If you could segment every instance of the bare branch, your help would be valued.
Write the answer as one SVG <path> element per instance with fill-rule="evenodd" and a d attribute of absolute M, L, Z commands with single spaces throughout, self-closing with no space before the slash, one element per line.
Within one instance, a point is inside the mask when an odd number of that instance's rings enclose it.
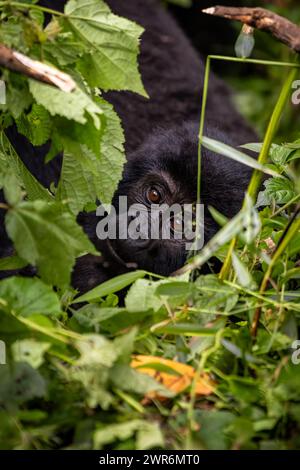
<path fill-rule="evenodd" d="M 300 27 L 283 17 L 263 8 L 242 8 L 234 7 L 217 6 L 202 10 L 204 13 L 225 18 L 239 21 L 254 28 L 270 33 L 281 42 L 289 46 L 293 50 L 298 53 L 300 53 Z"/>
<path fill-rule="evenodd" d="M 54 86 L 66 92 L 71 92 L 76 88 L 76 84 L 70 76 L 60 71 L 41 62 L 33 60 L 30 58 L 18 52 L 14 51 L 8 47 L 0 43 L 0 65 L 5 67 L 13 71 L 21 73 L 31 78 Z"/>

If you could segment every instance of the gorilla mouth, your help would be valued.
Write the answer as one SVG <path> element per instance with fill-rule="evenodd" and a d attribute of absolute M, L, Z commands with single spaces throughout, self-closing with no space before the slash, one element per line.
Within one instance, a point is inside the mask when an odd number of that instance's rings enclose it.
<path fill-rule="evenodd" d="M 110 254 L 114 260 L 115 261 L 127 269 L 136 269 L 138 268 L 138 264 L 135 262 L 127 262 L 121 258 L 121 257 L 116 251 L 112 245 L 109 239 L 107 239 L 106 242 L 107 247 Z"/>

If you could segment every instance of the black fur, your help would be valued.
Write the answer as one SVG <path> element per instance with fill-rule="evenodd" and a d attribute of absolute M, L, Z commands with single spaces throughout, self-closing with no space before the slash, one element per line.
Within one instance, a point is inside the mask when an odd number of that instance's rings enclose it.
<path fill-rule="evenodd" d="M 130 92 L 111 92 L 104 95 L 112 103 L 123 121 L 126 140 L 127 164 L 117 194 L 127 195 L 131 201 L 139 201 L 142 196 L 141 187 L 154 175 L 167 174 L 171 189 L 173 202 L 194 202 L 196 197 L 197 151 L 197 137 L 204 73 L 204 63 L 185 35 L 159 0 L 107 0 L 114 12 L 133 20 L 144 26 L 139 63 L 144 84 L 149 96 L 149 100 Z M 80 259 L 74 272 L 73 283 L 83 292 L 107 278 L 126 270 L 126 263 L 136 263 L 138 267 L 167 275 L 183 264 L 186 254 L 182 245 L 167 241 L 141 245 L 141 242 L 119 241 L 107 244 L 96 239 L 95 230 L 97 219 L 94 215 L 80 214 L 79 219 L 90 237 L 103 253 L 103 259 L 88 256 Z M 211 205 L 229 217 L 233 216 L 240 207 L 250 174 L 249 168 L 204 150 L 202 166 L 202 200 L 206 205 Z M 235 109 L 231 101 L 230 92 L 226 85 L 212 74 L 210 78 L 206 126 L 206 134 L 234 146 L 255 140 L 255 134 Z M 47 185 L 58 177 L 60 164 L 59 158 L 45 170 L 41 161 L 47 149 L 35 149 L 11 129 L 10 137 L 26 164 L 41 181 Z M 206 240 L 218 229 L 206 210 Z M 45 0 L 40 3 L 51 8 L 61 7 L 62 2 Z"/>

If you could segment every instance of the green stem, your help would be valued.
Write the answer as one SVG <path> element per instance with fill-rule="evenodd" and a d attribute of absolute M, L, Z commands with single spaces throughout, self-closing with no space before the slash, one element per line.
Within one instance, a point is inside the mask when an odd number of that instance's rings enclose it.
<path fill-rule="evenodd" d="M 234 57 L 223 56 L 213 55 L 209 55 L 210 59 L 217 60 L 235 62 L 244 63 L 248 63 L 262 65 L 274 66 L 289 67 L 293 67 L 300 68 L 300 64 L 291 62 L 282 62 L 265 60 L 255 59 L 245 59 Z"/>
<path fill-rule="evenodd" d="M 18 8 L 26 10 L 31 9 L 39 10 L 40 11 L 54 15 L 59 16 L 65 16 L 65 14 L 61 12 L 45 7 L 34 4 L 30 4 L 13 1 L 0 1 L 0 7 L 7 7 L 9 6 Z"/>
<path fill-rule="evenodd" d="M 199 132 L 198 151 L 198 160 L 197 183 L 197 203 L 200 204 L 201 186 L 201 171 L 202 149 L 202 144 L 204 129 L 205 119 L 205 115 L 208 93 L 209 80 L 210 68 L 210 56 L 207 57 L 205 71 L 203 89 L 201 112 Z"/>
<path fill-rule="evenodd" d="M 300 212 L 300 204 L 293 217 L 287 227 L 279 243 L 268 267 L 264 276 L 260 289 L 259 294 L 263 295 L 265 291 L 273 269 L 277 261 L 282 254 L 285 250 L 290 242 L 293 238 L 300 230 L 300 218 L 296 219 L 296 218 Z M 261 305 L 259 304 L 255 312 L 254 318 L 252 324 L 251 330 L 252 336 L 256 337 L 259 322 L 261 315 Z"/>
<path fill-rule="evenodd" d="M 279 214 L 289 207 L 291 205 L 298 201 L 300 198 L 300 194 L 298 194 L 291 199 L 291 200 L 281 207 L 275 212 L 270 216 L 270 220 L 271 219 Z"/>
<path fill-rule="evenodd" d="M 293 67 L 284 83 L 283 87 L 272 114 L 265 136 L 263 144 L 258 160 L 259 163 L 264 164 L 267 162 L 269 154 L 270 149 L 275 135 L 279 125 L 280 119 L 282 115 L 287 101 L 290 95 L 292 84 L 295 79 L 296 75 L 298 71 L 296 67 Z M 252 175 L 248 189 L 247 194 L 253 199 L 255 199 L 258 190 L 261 183 L 262 177 L 261 173 L 255 170 Z"/>
<path fill-rule="evenodd" d="M 262 148 L 258 160 L 259 163 L 264 165 L 268 159 L 270 149 L 279 124 L 280 119 L 287 101 L 290 95 L 291 87 L 298 71 L 298 65 L 292 63 L 293 67 L 284 83 L 283 87 L 272 114 L 265 136 Z M 262 179 L 262 174 L 258 170 L 254 170 L 246 193 L 255 201 L 256 197 Z M 236 243 L 236 239 L 233 239 L 232 243 L 231 243 L 225 260 L 219 275 L 220 279 L 226 279 L 230 270 L 232 253 Z"/>

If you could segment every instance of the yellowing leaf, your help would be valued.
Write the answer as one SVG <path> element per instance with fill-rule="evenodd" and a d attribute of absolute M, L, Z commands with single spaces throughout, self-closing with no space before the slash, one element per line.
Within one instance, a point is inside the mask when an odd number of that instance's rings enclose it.
<path fill-rule="evenodd" d="M 177 394 L 182 392 L 191 386 L 196 373 L 195 369 L 191 366 L 171 360 L 165 359 L 160 357 L 144 355 L 138 355 L 133 357 L 131 364 L 132 367 L 138 369 L 139 372 L 147 374 L 151 376 L 161 383 L 166 388 Z M 212 393 L 214 389 L 214 384 L 207 374 L 203 373 L 196 382 L 196 395 L 208 395 Z M 148 398 L 164 398 L 155 392 L 150 392 L 152 393 L 147 395 Z"/>

